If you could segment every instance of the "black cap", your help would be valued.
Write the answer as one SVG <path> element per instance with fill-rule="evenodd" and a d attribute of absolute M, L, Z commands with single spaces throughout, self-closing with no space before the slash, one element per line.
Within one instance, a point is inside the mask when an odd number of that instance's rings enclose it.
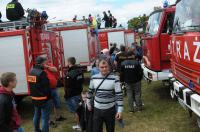
<path fill-rule="evenodd" d="M 48 59 L 45 57 L 40 56 L 36 58 L 36 64 L 41 64 Z"/>

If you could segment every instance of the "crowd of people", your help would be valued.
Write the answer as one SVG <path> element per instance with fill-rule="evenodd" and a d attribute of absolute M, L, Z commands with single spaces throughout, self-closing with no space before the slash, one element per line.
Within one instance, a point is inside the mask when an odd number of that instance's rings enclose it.
<path fill-rule="evenodd" d="M 141 97 L 141 81 L 143 76 L 143 72 L 141 66 L 142 52 L 141 47 L 138 46 L 137 43 L 133 43 L 131 47 L 126 47 L 121 45 L 119 50 L 116 43 L 110 45 L 110 49 L 103 49 L 101 55 L 95 61 L 91 71 L 91 76 L 89 88 L 86 92 L 83 87 L 84 81 L 84 74 L 82 68 L 76 64 L 76 58 L 70 57 L 66 60 L 67 61 L 64 80 L 64 100 L 68 109 L 74 116 L 76 123 L 72 128 L 76 130 L 80 130 L 88 132 L 102 132 L 104 122 L 106 125 L 107 132 L 114 132 L 115 128 L 115 119 L 119 122 L 121 127 L 123 127 L 124 123 L 122 119 L 123 107 L 123 92 L 128 94 L 128 104 L 129 112 L 132 113 L 136 111 L 140 111 L 143 109 Z M 60 86 L 59 75 L 59 71 L 53 64 L 49 63 L 46 56 L 38 56 L 35 60 L 35 66 L 31 69 L 27 78 L 30 88 L 30 94 L 34 108 L 33 122 L 34 128 L 34 132 L 49 132 L 49 127 L 57 128 L 57 122 L 67 120 L 62 114 L 60 109 L 61 105 L 60 95 L 58 93 L 58 87 Z M 17 74 L 10 72 L 2 73 L 0 80 L 1 84 L 0 89 L 0 130 L 8 132 L 24 132 L 24 130 L 21 126 L 21 118 L 16 109 L 15 96 L 13 90 L 17 84 Z M 90 13 L 87 19 L 83 15 L 83 20 L 92 25 L 96 21 L 98 27 L 100 30 L 102 21 L 105 21 L 105 28 L 115 28 L 117 25 L 117 20 L 109 10 L 107 14 L 104 10 L 103 14 L 104 16 L 102 19 L 98 14 L 96 19 Z M 24 10 L 18 0 L 12 0 L 6 7 L 6 15 L 8 20 L 13 21 L 24 19 Z M 77 22 L 77 18 L 76 14 L 72 21 Z M 54 112 L 54 116 L 50 117 L 52 110 Z M 40 128 L 40 119 L 42 124 Z M 1 12 L 0 17 L 1 19 Z"/>
<path fill-rule="evenodd" d="M 103 19 L 98 13 L 96 17 L 94 15 L 94 17 L 90 14 L 89 14 L 87 19 L 84 15 L 81 20 L 81 21 L 85 21 L 88 25 L 93 25 L 97 27 L 99 30 L 101 27 L 103 21 L 105 24 L 105 28 L 116 28 L 117 26 L 117 20 L 112 14 L 110 10 L 108 10 L 107 14 L 104 10 L 103 15 Z M 25 12 L 20 2 L 17 1 L 19 0 L 13 0 L 7 4 L 6 9 L 6 18 L 10 21 L 19 21 L 24 20 L 27 18 L 25 17 L 24 16 Z M 77 19 L 77 15 L 75 15 L 73 19 L 73 22 L 79 21 Z M 1 11 L 0 13 L 0 22 L 2 22 L 1 18 L 2 16 Z"/>
<path fill-rule="evenodd" d="M 110 50 L 106 49 L 102 50 L 102 54 L 95 61 L 91 73 L 91 77 L 89 87 L 86 91 L 83 89 L 84 77 L 83 70 L 80 66 L 76 65 L 76 59 L 70 56 L 67 60 L 64 81 L 64 95 L 65 103 L 68 109 L 73 115 L 77 123 L 73 127 L 73 129 L 89 132 L 102 132 L 103 124 L 104 122 L 106 126 L 107 132 L 115 132 L 115 119 L 119 122 L 121 127 L 124 127 L 124 123 L 122 119 L 123 107 L 123 90 L 126 90 L 128 98 L 128 109 L 130 113 L 143 110 L 141 95 L 141 82 L 143 75 L 143 71 L 141 67 L 141 62 L 142 54 L 137 43 L 133 43 L 131 47 L 126 47 L 121 45 L 119 50 L 115 44 L 111 44 Z M 44 56 L 38 56 L 35 61 L 35 66 L 31 69 L 28 77 L 28 81 L 30 86 L 30 93 L 34 109 L 33 122 L 34 128 L 34 132 L 49 132 L 49 126 L 54 128 L 57 127 L 57 122 L 67 120 L 60 111 L 61 105 L 60 97 L 58 93 L 59 81 L 57 73 L 58 73 L 58 69 L 48 62 L 47 57 L 43 55 Z M 14 101 L 14 95 L 13 90 L 17 84 L 17 74 L 10 72 L 6 72 L 1 75 L 0 100 L 0 130 L 11 132 L 22 132 L 24 131 L 21 125 L 21 119 L 17 111 L 15 102 Z M 50 118 L 51 112 L 54 109 L 54 117 Z M 42 125 L 40 129 L 40 119 L 42 121 Z M 122 90 L 122 85 L 126 88 Z"/>
<path fill-rule="evenodd" d="M 104 10 L 103 14 L 103 18 L 101 18 L 101 17 L 98 13 L 96 17 L 94 15 L 94 17 L 90 14 L 89 13 L 88 17 L 87 19 L 84 15 L 81 20 L 81 21 L 85 21 L 88 25 L 96 25 L 98 29 L 101 29 L 102 22 L 106 23 L 105 24 L 105 28 L 116 28 L 117 26 L 117 20 L 112 14 L 110 10 L 108 10 L 107 14 Z M 77 16 L 76 14 L 73 19 L 73 23 L 74 22 L 78 21 Z"/>

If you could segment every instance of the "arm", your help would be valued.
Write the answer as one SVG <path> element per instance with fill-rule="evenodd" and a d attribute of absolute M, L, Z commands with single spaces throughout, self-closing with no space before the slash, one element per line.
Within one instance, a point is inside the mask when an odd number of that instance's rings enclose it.
<path fill-rule="evenodd" d="M 18 12 L 20 15 L 20 16 L 24 16 L 24 10 L 21 4 L 19 3 L 16 4 Z"/>
<path fill-rule="evenodd" d="M 93 100 L 94 92 L 95 91 L 93 81 L 91 78 L 90 82 L 89 89 L 87 96 L 87 100 L 86 103 L 87 101 L 88 110 L 91 111 L 92 109 L 92 104 L 91 104 Z"/>
<path fill-rule="evenodd" d="M 54 73 L 56 73 L 58 71 L 56 67 L 52 66 L 45 66 L 47 69 Z"/>
<path fill-rule="evenodd" d="M 120 81 L 123 82 L 124 82 L 124 71 L 125 67 L 123 65 L 119 68 L 121 69 L 120 76 Z"/>
<path fill-rule="evenodd" d="M 121 114 L 123 110 L 123 95 L 122 90 L 120 86 L 120 82 L 118 77 L 116 77 L 115 82 L 115 95 L 117 107 L 117 113 L 120 113 Z"/>
<path fill-rule="evenodd" d="M 118 55 L 115 56 L 114 64 L 117 68 L 117 64 L 119 59 L 118 60 Z"/>
<path fill-rule="evenodd" d="M 4 102 L 2 99 L 0 102 L 0 129 L 1 131 L 12 132 L 13 131 L 11 127 L 10 127 L 8 123 L 7 125 L 5 121 L 6 119 L 6 112 L 8 112 L 9 107 L 7 102 Z"/>

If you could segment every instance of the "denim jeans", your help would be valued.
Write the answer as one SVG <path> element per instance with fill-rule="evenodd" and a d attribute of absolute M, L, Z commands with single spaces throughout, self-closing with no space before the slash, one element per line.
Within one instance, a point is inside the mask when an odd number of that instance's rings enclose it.
<path fill-rule="evenodd" d="M 52 100 L 47 101 L 44 105 L 37 107 L 35 105 L 35 111 L 33 119 L 34 127 L 34 132 L 40 132 L 40 118 L 42 118 L 42 132 L 49 132 L 49 120 L 52 107 Z"/>
<path fill-rule="evenodd" d="M 76 113 L 77 107 L 78 109 L 78 104 L 80 103 L 81 99 L 80 95 L 76 96 L 74 96 L 67 99 L 65 99 L 66 104 L 68 108 L 71 113 Z"/>
<path fill-rule="evenodd" d="M 17 132 L 24 132 L 24 128 L 23 127 L 19 127 L 17 130 Z"/>
<path fill-rule="evenodd" d="M 51 95 L 53 102 L 53 104 L 55 107 L 57 109 L 61 107 L 61 103 L 60 98 L 58 93 L 58 89 L 56 88 L 52 89 L 51 90 Z"/>

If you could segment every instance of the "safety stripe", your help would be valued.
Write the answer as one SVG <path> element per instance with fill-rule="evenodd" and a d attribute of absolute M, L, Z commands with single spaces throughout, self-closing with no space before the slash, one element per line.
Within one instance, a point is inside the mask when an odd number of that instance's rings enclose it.
<path fill-rule="evenodd" d="M 33 97 L 32 95 L 32 99 L 35 100 L 46 100 L 47 98 L 47 96 L 43 97 Z"/>
<path fill-rule="evenodd" d="M 15 8 L 15 4 L 8 4 L 6 8 L 9 9 L 14 9 Z"/>
<path fill-rule="evenodd" d="M 35 76 L 28 76 L 27 79 L 28 82 L 32 83 L 36 83 L 37 81 L 37 77 Z"/>

